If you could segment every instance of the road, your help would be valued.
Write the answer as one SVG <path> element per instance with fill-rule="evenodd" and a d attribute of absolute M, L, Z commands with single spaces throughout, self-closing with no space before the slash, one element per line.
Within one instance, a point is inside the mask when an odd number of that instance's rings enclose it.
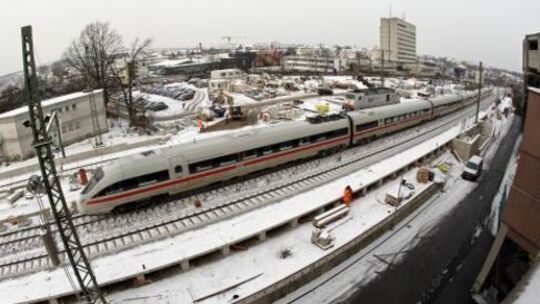
<path fill-rule="evenodd" d="M 492 162 L 490 169 L 485 172 L 478 185 L 465 199 L 460 202 L 460 207 L 442 219 L 440 223 L 398 264 L 381 273 L 378 278 L 351 295 L 345 302 L 351 303 L 470 303 L 470 297 L 468 291 L 484 257 L 487 253 L 491 241 L 490 236 L 485 229 L 479 229 L 490 212 L 491 203 L 499 187 L 512 152 L 513 147 L 520 131 L 521 118 L 517 116 L 512 127 L 504 139 Z"/>

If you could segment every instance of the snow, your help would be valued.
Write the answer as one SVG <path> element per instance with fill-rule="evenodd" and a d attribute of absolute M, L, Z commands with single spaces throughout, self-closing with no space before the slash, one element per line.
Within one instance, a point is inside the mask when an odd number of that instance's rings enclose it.
<path fill-rule="evenodd" d="M 42 101 L 42 106 L 43 108 L 55 105 L 56 104 L 71 100 L 76 99 L 87 96 L 91 93 L 89 92 L 84 92 L 80 91 L 82 92 L 78 92 L 49 99 Z M 28 106 L 24 106 L 19 108 L 8 111 L 0 114 L 0 119 L 10 117 L 16 116 L 28 112 Z M 97 94 L 102 92 L 102 89 L 92 91 L 93 94 Z"/>
<path fill-rule="evenodd" d="M 238 106 L 242 106 L 254 104 L 261 102 L 240 93 L 227 93 L 230 95 L 234 98 L 234 105 Z"/>
<path fill-rule="evenodd" d="M 351 185 L 355 190 L 374 182 L 396 169 L 405 165 L 405 161 L 412 161 L 455 137 L 459 132 L 459 127 L 453 127 L 442 134 L 409 150 L 397 154 L 383 161 L 310 191 L 304 192 L 296 196 L 237 217 L 175 236 L 171 238 L 121 252 L 115 255 L 99 258 L 91 262 L 99 282 L 113 282 L 140 273 L 143 264 L 148 272 L 175 264 L 179 261 L 213 251 L 227 245 L 256 236 L 259 232 L 289 221 L 297 216 L 311 212 L 340 196 L 345 185 Z M 214 290 L 222 289 L 227 282 L 222 278 L 263 274 L 255 279 L 200 303 L 222 303 L 234 294 L 245 296 L 262 289 L 336 249 L 394 212 L 394 207 L 379 202 L 376 198 L 377 192 L 372 192 L 352 205 L 351 220 L 333 230 L 336 246 L 328 251 L 322 251 L 310 243 L 309 236 L 312 228 L 310 224 L 304 224 L 279 238 L 271 238 L 261 246 L 256 246 L 245 252 L 234 254 L 218 263 L 208 263 L 167 280 L 175 283 L 158 284 L 168 289 L 172 286 L 176 286 L 173 298 L 178 303 L 189 303 L 191 298 L 188 287 L 201 286 Z M 23 302 L 33 298 L 68 293 L 71 289 L 62 269 L 56 269 L 50 272 L 43 272 L 0 282 L 0 296 L 6 303 Z M 156 298 L 148 298 L 149 294 L 158 296 L 164 292 L 158 290 L 157 284 L 108 296 L 112 299 L 141 298 L 135 303 L 155 303 Z M 383 186 L 380 190 L 384 193 L 397 187 L 397 180 Z M 285 249 L 292 251 L 292 256 L 286 259 L 279 258 L 279 252 Z M 417 192 L 427 185 L 416 185 Z M 28 285 L 42 287 L 28 290 Z M 415 180 L 411 175 L 407 180 Z"/>
<path fill-rule="evenodd" d="M 16 201 L 12 204 L 7 202 L 8 201 L 0 198 L 0 221 L 3 221 L 7 219 L 12 216 L 14 217 L 23 216 L 37 216 L 31 220 L 37 220 L 38 214 L 40 212 L 40 208 L 36 196 L 30 199 L 27 199 L 23 196 Z M 61 179 L 62 187 L 68 205 L 76 201 L 81 190 L 70 191 L 69 182 L 69 178 L 66 177 Z M 48 199 L 44 197 L 40 197 L 45 208 L 49 209 Z M 19 228 L 10 226 L 7 228 Z"/>
<path fill-rule="evenodd" d="M 537 303 L 540 296 L 540 263 L 536 262 L 531 270 L 532 272 L 531 276 L 524 286 L 523 285 L 524 290 L 520 293 L 518 297 L 514 303 L 517 304 L 526 304 Z"/>
<path fill-rule="evenodd" d="M 154 66 L 167 67 L 173 67 L 181 65 L 188 63 L 191 63 L 192 60 L 188 58 L 183 58 L 181 59 L 173 59 L 161 61 L 155 64 L 154 65 Z"/>

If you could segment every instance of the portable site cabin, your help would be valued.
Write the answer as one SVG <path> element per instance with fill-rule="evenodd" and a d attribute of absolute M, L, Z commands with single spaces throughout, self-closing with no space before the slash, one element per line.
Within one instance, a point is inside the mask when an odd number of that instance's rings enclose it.
<path fill-rule="evenodd" d="M 398 93 L 392 89 L 388 88 L 371 88 L 369 89 L 361 89 L 350 91 L 345 95 L 347 102 L 351 105 L 354 110 L 364 109 L 400 103 L 400 97 Z"/>

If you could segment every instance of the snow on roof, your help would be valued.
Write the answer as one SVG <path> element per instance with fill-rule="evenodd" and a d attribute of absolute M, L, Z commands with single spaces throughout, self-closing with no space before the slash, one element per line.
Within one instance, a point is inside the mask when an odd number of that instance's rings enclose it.
<path fill-rule="evenodd" d="M 171 59 L 162 61 L 154 64 L 154 66 L 169 67 L 173 67 L 193 62 L 194 61 L 188 58 L 183 58 L 181 59 Z"/>
<path fill-rule="evenodd" d="M 49 99 L 41 101 L 42 107 L 48 107 L 60 103 L 87 96 L 91 92 L 85 92 L 82 91 L 78 92 Z M 28 112 L 28 108 L 25 104 L 25 106 L 14 109 L 0 114 L 0 119 L 10 117 L 16 116 Z M 100 93 L 104 90 L 99 89 L 92 92 L 95 94 Z"/>

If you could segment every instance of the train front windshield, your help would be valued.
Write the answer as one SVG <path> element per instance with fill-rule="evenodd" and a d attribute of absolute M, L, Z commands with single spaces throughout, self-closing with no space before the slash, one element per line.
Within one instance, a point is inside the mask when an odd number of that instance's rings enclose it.
<path fill-rule="evenodd" d="M 86 194 L 93 189 L 98 182 L 103 178 L 104 174 L 102 168 L 97 168 L 94 172 L 91 179 L 90 180 L 86 187 L 83 189 L 82 194 Z"/>

